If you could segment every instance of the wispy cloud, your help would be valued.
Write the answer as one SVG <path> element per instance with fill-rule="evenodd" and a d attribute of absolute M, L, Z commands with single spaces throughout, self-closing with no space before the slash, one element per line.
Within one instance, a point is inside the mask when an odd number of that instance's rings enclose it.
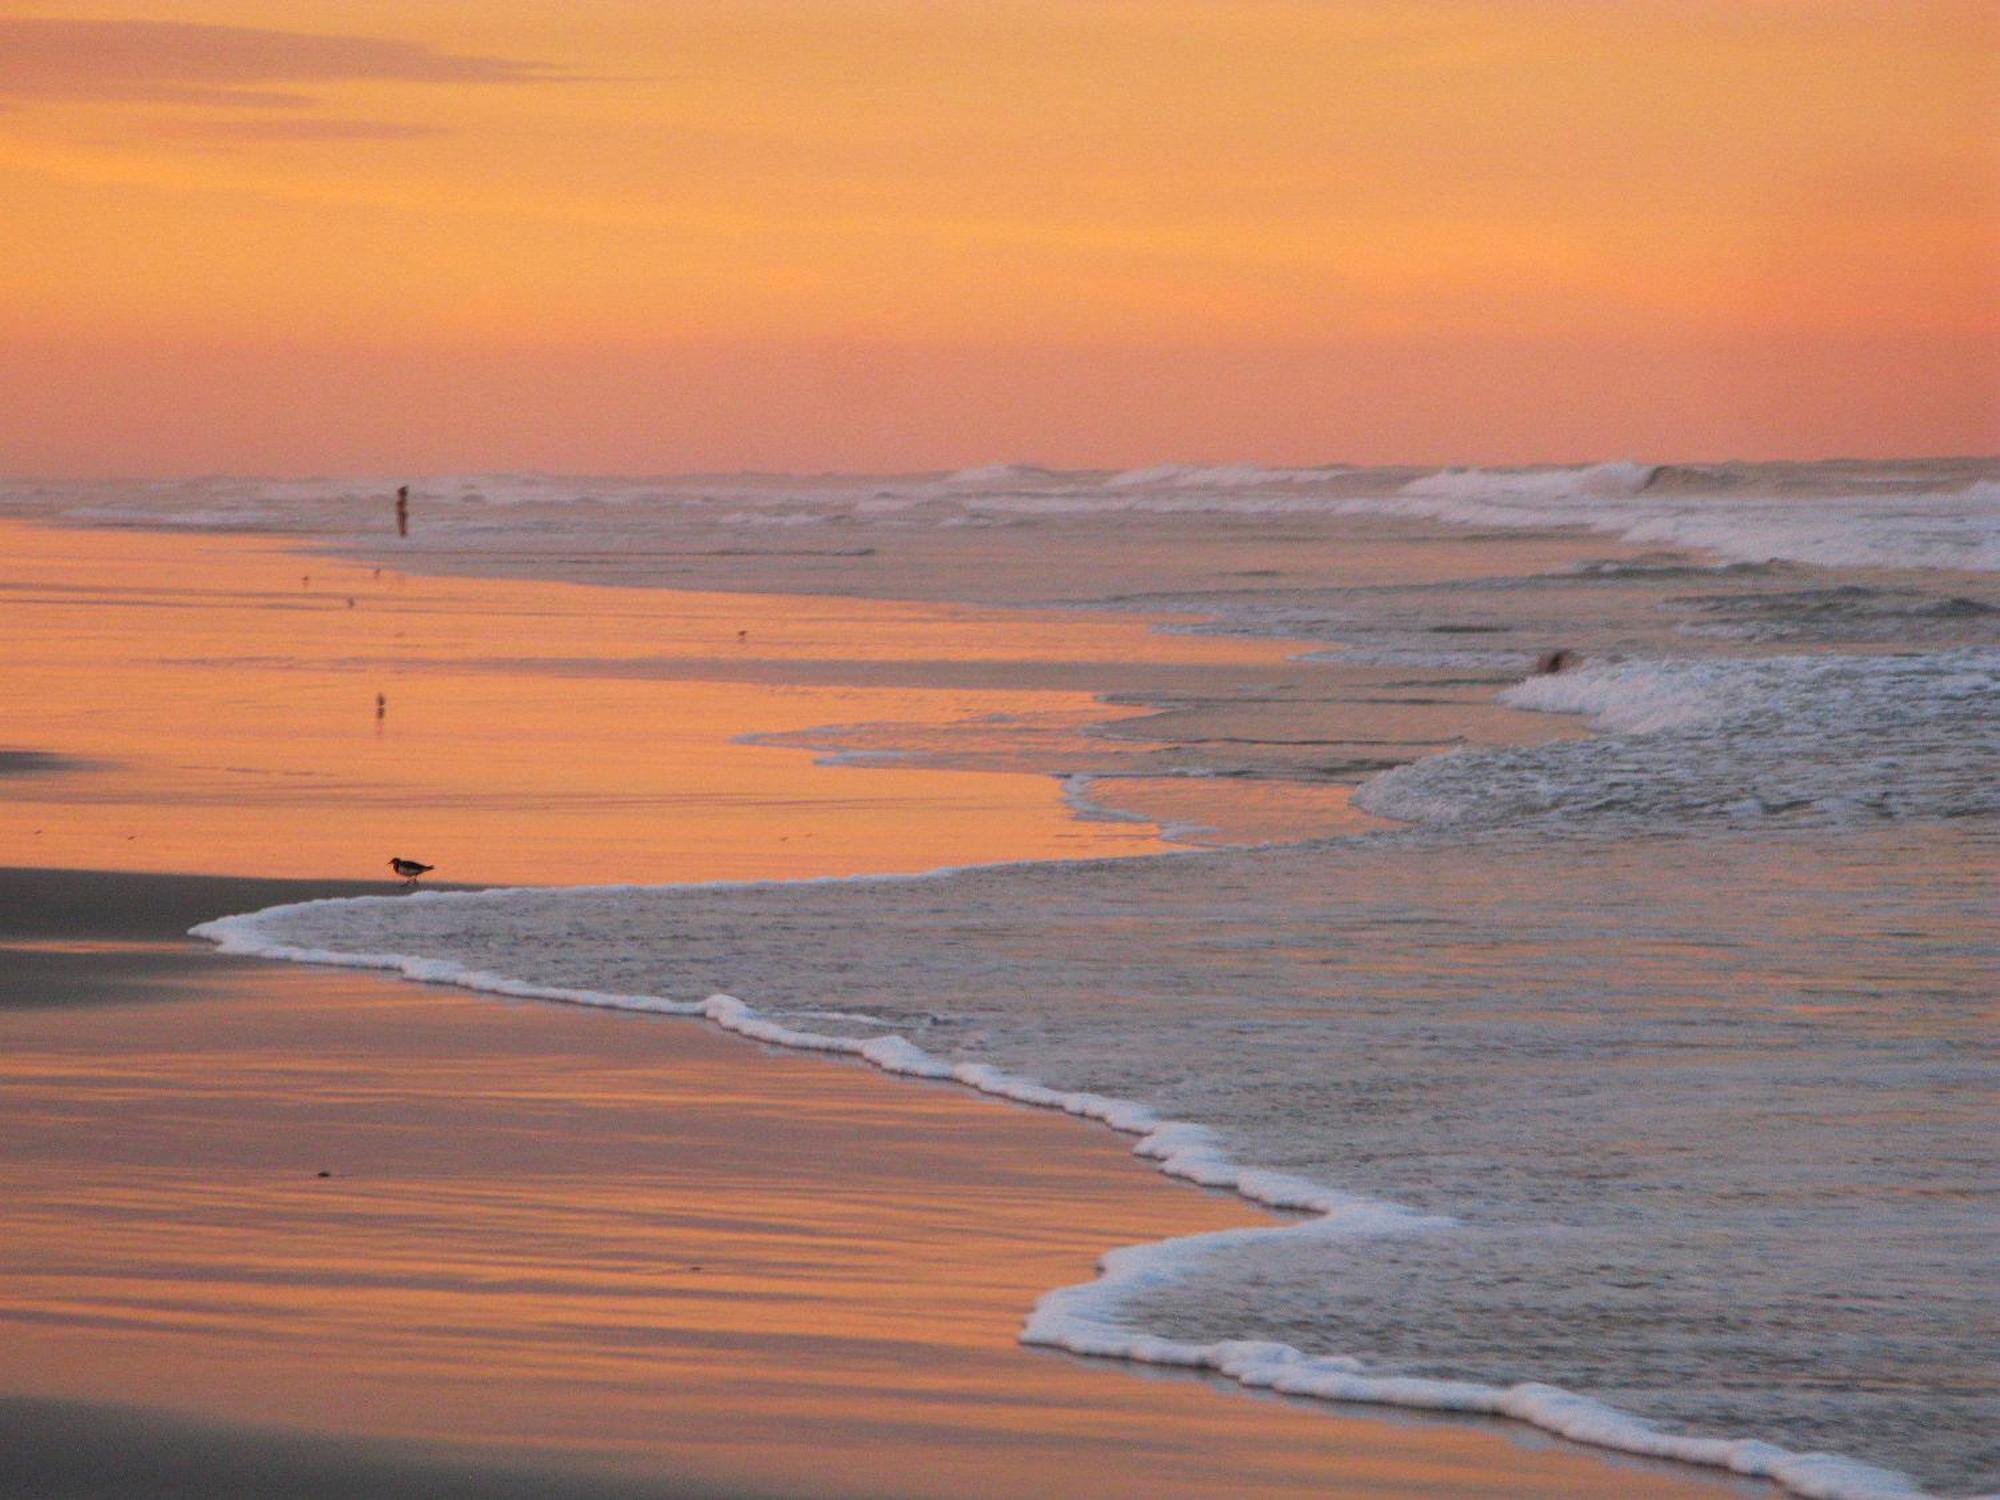
<path fill-rule="evenodd" d="M 154 124 L 152 134 L 169 139 L 230 143 L 393 140 L 417 139 L 449 134 L 445 127 L 412 123 L 358 119 L 254 116 L 222 119 L 172 120 Z"/>
<path fill-rule="evenodd" d="M 124 20 L 72 20 L 0 17 L 0 108 L 7 101 L 130 101 L 250 109 L 295 109 L 318 103 L 317 86 L 352 81 L 513 84 L 565 81 L 574 76 L 549 64 L 442 52 L 428 46 L 385 38 L 302 33 L 207 24 Z"/>

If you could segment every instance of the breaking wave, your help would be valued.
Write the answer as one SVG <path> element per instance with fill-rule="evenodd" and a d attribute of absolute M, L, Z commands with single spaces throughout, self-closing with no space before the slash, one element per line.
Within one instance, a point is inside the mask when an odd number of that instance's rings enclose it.
<path fill-rule="evenodd" d="M 1374 813 L 1429 825 L 1671 826 L 1690 818 L 1732 823 L 1782 817 L 1832 824 L 1910 817 L 1955 818 L 2000 813 L 2000 649 L 1966 648 L 1919 654 L 1653 659 L 1588 663 L 1578 670 L 1531 678 L 1499 695 L 1509 705 L 1534 711 L 1586 715 L 1608 734 L 1529 746 L 1456 750 L 1388 771 L 1365 785 L 1356 801 Z"/>
<path fill-rule="evenodd" d="M 997 463 L 941 475 L 859 476 L 712 475 L 644 477 L 501 474 L 434 477 L 411 486 L 426 535 L 480 529 L 502 510 L 511 529 L 535 528 L 537 513 L 585 507 L 605 513 L 592 521 L 592 536 L 607 544 L 666 525 L 729 528 L 847 523 L 897 528 L 1017 525 L 1069 515 L 1409 516 L 1485 528 L 1582 528 L 1638 543 L 1757 563 L 1779 560 L 1828 566 L 2000 571 L 2000 482 L 1991 463 L 1664 466 L 1623 461 L 1566 467 L 1421 469 L 1348 466 L 1163 465 L 1112 473 Z M 0 485 L 0 511 L 53 509 L 80 523 L 338 532 L 379 526 L 388 481 L 203 479 L 123 485 L 51 483 Z"/>

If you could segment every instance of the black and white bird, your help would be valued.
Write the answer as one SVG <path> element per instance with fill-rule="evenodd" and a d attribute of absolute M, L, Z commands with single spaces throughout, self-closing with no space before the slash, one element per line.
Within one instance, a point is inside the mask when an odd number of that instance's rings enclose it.
<path fill-rule="evenodd" d="M 436 868 L 432 865 L 399 857 L 392 857 L 388 863 L 393 872 L 404 879 L 409 886 L 416 886 L 420 876 Z"/>

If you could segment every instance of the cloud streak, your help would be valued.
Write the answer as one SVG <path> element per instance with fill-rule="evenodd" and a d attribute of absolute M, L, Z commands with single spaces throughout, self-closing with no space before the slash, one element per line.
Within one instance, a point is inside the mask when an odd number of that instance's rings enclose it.
<path fill-rule="evenodd" d="M 389 141 L 427 138 L 450 134 L 445 127 L 411 123 L 359 119 L 254 116 L 223 119 L 165 121 L 154 126 L 152 133 L 163 138 L 223 144 L 331 141 Z"/>
<path fill-rule="evenodd" d="M 0 105 L 8 101 L 144 102 L 249 109 L 299 109 L 319 102 L 314 86 L 356 81 L 390 81 L 420 84 L 514 84 L 567 81 L 574 76 L 548 64 L 442 52 L 424 45 L 382 38 L 332 35 L 177 22 L 0 18 Z"/>

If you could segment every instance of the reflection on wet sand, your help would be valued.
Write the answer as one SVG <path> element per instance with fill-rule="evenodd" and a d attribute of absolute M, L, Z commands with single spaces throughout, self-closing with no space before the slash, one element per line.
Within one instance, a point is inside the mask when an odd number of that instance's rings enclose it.
<path fill-rule="evenodd" d="M 1012 1341 L 1024 1309 L 1043 1288 L 1083 1278 L 1104 1246 L 1254 1220 L 1241 1201 L 1166 1188 L 1115 1139 L 1051 1117 L 810 1058 L 765 1054 L 692 1025 L 498 1002 L 351 975 L 217 962 L 213 997 L 165 1005 L 19 1013 L 7 1019 L 0 1107 L 0 1187 L 8 1204 L 0 1308 L 10 1387 L 67 1397 L 154 1405 L 222 1420 L 459 1443 L 634 1475 L 706 1475 L 793 1490 L 906 1495 L 1657 1494 L 1716 1492 L 1705 1480 L 1578 1455 L 1510 1429 L 1327 1414 L 1021 1350 Z"/>
<path fill-rule="evenodd" d="M 747 595 L 707 596 L 541 584 L 415 579 L 324 559 L 301 560 L 262 540 L 117 532 L 65 533 L 5 523 L 10 740 L 34 757 L 0 803 L 0 843 L 36 865 L 98 868 L 374 875 L 392 853 L 436 863 L 443 880 L 518 883 L 780 876 L 923 868 L 965 859 L 1132 853 L 1160 847 L 1144 827 L 1076 824 L 1052 783 L 1033 776 L 966 776 L 913 768 L 870 777 L 735 739 L 851 720 L 948 721 L 986 714 L 1072 712 L 1090 699 L 1071 690 L 790 685 L 576 674 L 576 659 L 675 673 L 729 652 L 729 671 L 742 673 L 740 628 L 767 672 L 831 655 L 860 665 L 934 658 L 1076 662 L 1136 655 L 1199 663 L 1274 657 L 1272 646 L 1152 637 L 1137 622 L 1084 623 L 922 607 Z"/>

